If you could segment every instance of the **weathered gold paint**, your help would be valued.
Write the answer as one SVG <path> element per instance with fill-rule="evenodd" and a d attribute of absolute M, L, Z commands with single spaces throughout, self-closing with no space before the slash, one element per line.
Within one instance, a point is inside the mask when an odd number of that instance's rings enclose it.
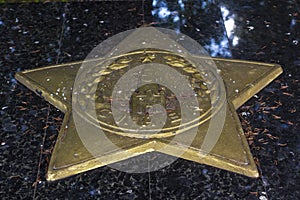
<path fill-rule="evenodd" d="M 276 64 L 270 64 L 248 61 L 213 58 L 213 60 L 219 69 L 219 73 L 223 80 L 227 91 L 227 112 L 223 131 L 217 143 L 212 151 L 207 155 L 200 159 L 199 152 L 201 153 L 199 146 L 203 140 L 203 134 L 208 128 L 208 122 L 199 123 L 198 133 L 191 145 L 181 157 L 185 159 L 209 165 L 251 177 L 258 177 L 259 175 L 237 115 L 235 110 L 243 104 L 267 85 L 279 75 L 282 71 L 281 67 Z M 78 70 L 83 62 L 74 62 L 65 64 L 57 65 L 19 72 L 15 74 L 16 79 L 33 91 L 37 93 L 42 92 L 43 98 L 65 113 L 63 124 L 56 142 L 48 169 L 47 179 L 51 181 L 60 179 L 129 158 L 124 156 L 121 152 L 116 151 L 112 153 L 102 156 L 101 163 L 98 158 L 91 155 L 83 145 L 77 132 L 72 115 L 72 88 Z M 169 143 L 172 138 L 167 135 L 168 131 L 163 132 L 161 136 L 147 139 L 147 140 L 120 134 L 115 134 L 108 128 L 107 130 L 109 137 L 118 147 L 131 153 L 135 156 L 154 151 L 158 151 L 164 149 L 163 153 L 176 156 L 176 152 L 182 147 L 179 145 L 174 145 L 169 148 L 160 148 Z M 198 84 L 199 89 L 196 93 L 204 98 L 209 96 L 210 91 L 203 85 L 199 84 L 201 76 L 195 69 L 186 63 L 184 59 L 179 59 L 171 53 L 167 53 L 164 57 L 166 64 L 179 70 L 182 70 L 191 76 L 191 84 Z M 101 71 L 93 84 L 103 81 L 103 76 L 108 76 L 114 70 L 122 70 L 129 66 L 131 61 L 125 54 L 119 61 L 119 63 L 114 63 L 105 70 Z M 154 54 L 163 53 L 152 49 L 148 51 L 142 50 L 145 55 L 140 57 L 140 63 L 153 62 L 156 58 Z M 180 120 L 180 114 L 175 110 L 169 114 L 171 120 L 168 126 L 175 128 Z M 105 102 L 99 101 L 95 108 L 105 113 L 105 109 L 109 109 Z M 161 95 L 158 91 L 152 92 L 156 102 L 163 102 Z M 147 88 L 144 88 L 141 98 L 147 97 Z M 132 110 L 137 110 L 136 99 Z M 147 124 L 147 118 L 138 122 Z M 180 143 L 184 145 L 184 137 L 181 137 Z M 133 119 L 139 120 L 136 114 Z M 110 123 L 107 127 L 111 127 L 114 123 Z M 186 137 L 185 132 L 179 134 L 181 134 Z M 133 95 L 134 99 L 139 95 Z"/>

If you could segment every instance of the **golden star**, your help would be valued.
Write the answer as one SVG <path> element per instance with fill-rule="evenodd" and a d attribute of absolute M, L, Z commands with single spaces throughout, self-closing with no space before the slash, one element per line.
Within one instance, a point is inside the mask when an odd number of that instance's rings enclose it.
<path fill-rule="evenodd" d="M 168 131 L 157 134 L 152 137 L 146 138 L 139 134 L 131 135 L 117 130 L 116 124 L 109 124 L 110 122 L 100 120 L 104 127 L 111 127 L 106 129 L 106 133 L 111 141 L 116 145 L 116 149 L 109 149 L 106 154 L 95 156 L 84 145 L 77 131 L 72 108 L 72 90 L 77 72 L 83 62 L 75 62 L 19 72 L 15 75 L 16 79 L 33 91 L 42 96 L 53 105 L 65 113 L 65 117 L 54 148 L 48 169 L 47 180 L 53 181 L 123 160 L 152 151 L 156 151 L 170 155 L 177 156 L 176 152 L 184 146 L 189 145 L 180 157 L 189 160 L 209 165 L 251 177 L 258 177 L 259 175 L 247 142 L 235 110 L 277 77 L 283 71 L 279 65 L 237 60 L 212 58 L 218 68 L 218 74 L 222 77 L 227 93 L 227 103 L 224 127 L 213 149 L 202 157 L 198 156 L 203 150 L 201 146 L 209 126 L 209 120 L 200 122 L 197 127 L 198 131 L 192 143 L 188 144 L 189 131 L 178 133 L 179 137 L 173 142 L 174 138 Z M 172 100 L 172 96 L 166 89 L 155 86 L 153 91 L 148 86 L 141 89 L 137 94 L 133 96 L 132 111 L 136 113 L 133 118 L 138 123 L 149 123 L 147 111 L 147 101 L 143 100 L 153 97 L 153 101 L 164 104 L 167 111 L 170 110 L 170 128 L 179 121 L 181 115 L 174 110 L 176 102 Z M 185 66 L 186 62 L 181 58 L 176 59 L 171 53 L 153 50 L 149 50 L 149 56 L 143 57 L 145 51 L 136 51 L 135 56 L 141 61 L 152 62 L 154 57 L 158 60 L 163 60 L 169 66 L 177 69 L 181 68 L 184 73 L 197 78 L 197 74 L 193 74 L 195 70 L 189 65 Z M 135 58 L 126 57 L 126 63 L 122 57 L 104 72 L 100 73 L 99 82 L 103 80 L 103 76 L 108 77 L 113 70 L 122 70 L 131 65 L 130 60 Z M 101 102 L 95 104 L 99 110 L 98 114 L 110 108 L 111 99 L 103 94 Z M 200 100 L 205 98 L 205 85 L 198 84 Z M 99 92 L 110 86 L 98 84 Z M 124 155 L 120 149 L 127 151 Z M 170 148 L 162 148 L 168 144 Z M 168 101 L 163 97 L 168 96 Z"/>
<path fill-rule="evenodd" d="M 141 62 L 144 63 L 152 62 L 155 58 L 155 55 L 151 54 L 153 55 L 149 54 L 145 55 L 147 56 L 142 56 L 141 58 Z"/>

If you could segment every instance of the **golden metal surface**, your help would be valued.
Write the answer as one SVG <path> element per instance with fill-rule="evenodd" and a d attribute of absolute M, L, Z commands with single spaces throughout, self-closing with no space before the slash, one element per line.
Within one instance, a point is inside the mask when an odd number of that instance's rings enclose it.
<path fill-rule="evenodd" d="M 227 95 L 227 108 L 224 128 L 214 148 L 205 157 L 199 158 L 200 147 L 209 125 L 210 103 L 206 103 L 211 100 L 210 92 L 203 82 L 201 74 L 195 73 L 193 66 L 174 54 L 153 49 L 146 51 L 137 51 L 119 58 L 105 70 L 101 72 L 101 76 L 98 80 L 97 94 L 95 107 L 100 125 L 105 131 L 109 138 L 117 147 L 132 153 L 133 157 L 149 152 L 156 151 L 177 157 L 176 152 L 186 145 L 190 146 L 181 157 L 185 159 L 213 166 L 252 177 L 258 177 L 259 175 L 237 115 L 235 110 L 277 77 L 283 71 L 279 65 L 237 60 L 213 58 L 226 87 Z M 121 132 L 107 111 L 110 107 L 109 100 L 111 94 L 104 93 L 111 90 L 102 87 L 113 87 L 115 80 L 122 76 L 122 70 L 147 62 L 154 62 L 167 64 L 188 77 L 192 84 L 196 84 L 197 99 L 201 103 L 200 120 L 197 134 L 192 143 L 188 145 L 189 132 L 177 132 L 181 116 L 176 98 L 168 89 L 155 84 L 147 85 L 142 87 L 132 95 L 131 104 L 132 118 L 137 124 L 146 125 L 150 122 L 146 112 L 148 104 L 163 104 L 168 112 L 167 122 L 161 132 L 148 136 L 138 133 L 136 134 Z M 82 62 L 69 63 L 20 72 L 16 73 L 16 79 L 33 91 L 41 95 L 52 104 L 65 113 L 64 121 L 55 146 L 48 169 L 47 179 L 51 181 L 60 179 L 109 164 L 130 158 L 117 149 L 97 158 L 86 149 L 77 133 L 72 113 L 72 89 L 77 72 Z M 181 136 L 171 144 L 172 136 L 174 133 Z M 110 86 L 105 79 L 110 76 Z M 172 145 L 168 148 L 161 148 L 167 144 Z M 192 122 L 186 126 L 195 127 Z"/>

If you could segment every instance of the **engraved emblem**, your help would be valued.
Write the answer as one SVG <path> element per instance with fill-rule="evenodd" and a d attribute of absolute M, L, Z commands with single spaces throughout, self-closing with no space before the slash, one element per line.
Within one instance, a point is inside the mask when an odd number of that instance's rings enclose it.
<path fill-rule="evenodd" d="M 142 63 L 155 63 L 167 65 L 173 68 L 186 77 L 189 81 L 191 86 L 194 90 L 194 94 L 199 102 L 199 106 L 192 108 L 195 112 L 200 113 L 199 117 L 194 119 L 194 121 L 205 120 L 210 117 L 211 107 L 211 99 L 210 94 L 211 92 L 208 88 L 203 76 L 210 72 L 203 72 L 203 75 L 190 63 L 179 55 L 166 51 L 151 49 L 144 49 L 128 53 L 116 59 L 101 72 L 99 73 L 100 77 L 98 78 L 99 82 L 97 86 L 95 105 L 98 119 L 100 126 L 104 128 L 106 132 L 135 137 L 129 133 L 135 130 L 130 130 L 126 133 L 118 127 L 118 123 L 114 120 L 110 106 L 112 101 L 120 101 L 120 105 L 129 99 L 112 99 L 112 92 L 116 83 L 126 72 Z M 151 124 L 151 117 L 155 116 L 160 110 L 155 109 L 152 105 L 159 104 L 167 111 L 167 118 L 164 126 L 159 133 L 150 137 L 169 137 L 181 133 L 180 128 L 184 126 L 186 131 L 196 123 L 192 121 L 181 124 L 181 116 L 179 100 L 186 101 L 192 97 L 183 93 L 178 97 L 170 90 L 166 87 L 152 82 L 151 78 L 154 72 L 146 68 L 135 75 L 138 77 L 149 83 L 135 90 L 130 98 L 130 107 L 126 108 L 125 104 L 117 109 L 123 109 L 124 113 L 129 111 L 132 119 L 136 124 L 143 127 Z M 165 76 L 164 79 L 171 79 L 175 77 Z M 149 136 L 141 134 L 137 137 L 147 137 Z M 106 73 L 102 73 L 108 69 L 114 69 Z M 216 85 L 210 89 L 216 89 Z M 127 120 L 124 115 L 123 121 Z M 151 129 L 147 131 L 151 134 Z M 123 91 L 117 91 L 120 93 Z"/>

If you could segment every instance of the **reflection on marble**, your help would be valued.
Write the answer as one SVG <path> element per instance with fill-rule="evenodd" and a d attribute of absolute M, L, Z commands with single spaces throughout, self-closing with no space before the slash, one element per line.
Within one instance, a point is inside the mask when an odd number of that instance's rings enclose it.
<path fill-rule="evenodd" d="M 182 32 L 198 40 L 205 49 L 209 52 L 211 56 L 218 57 L 231 57 L 231 54 L 229 46 L 229 41 L 233 44 L 237 44 L 238 38 L 232 35 L 234 27 L 234 20 L 233 22 L 234 15 L 229 15 L 229 11 L 227 10 L 225 6 L 221 6 L 221 10 L 218 6 L 214 1 L 205 1 L 185 2 L 181 0 L 171 3 L 164 0 L 153 0 L 151 5 L 155 8 L 152 10 L 152 14 L 155 18 L 153 19 L 158 22 L 158 26 L 161 26 L 171 28 L 178 32 Z M 212 30 L 207 29 L 210 27 L 205 27 L 201 24 L 197 25 L 198 22 L 203 22 L 203 18 L 214 23 L 209 25 Z M 203 39 L 199 40 L 199 36 L 201 37 L 206 37 L 206 41 L 203 44 Z M 192 25 L 194 30 L 189 29 Z M 193 21 L 197 19 L 198 17 L 200 21 Z M 216 29 L 221 29 L 216 32 L 214 30 Z M 220 13 L 223 13 L 221 18 Z M 203 33 L 207 33 L 204 36 Z"/>

